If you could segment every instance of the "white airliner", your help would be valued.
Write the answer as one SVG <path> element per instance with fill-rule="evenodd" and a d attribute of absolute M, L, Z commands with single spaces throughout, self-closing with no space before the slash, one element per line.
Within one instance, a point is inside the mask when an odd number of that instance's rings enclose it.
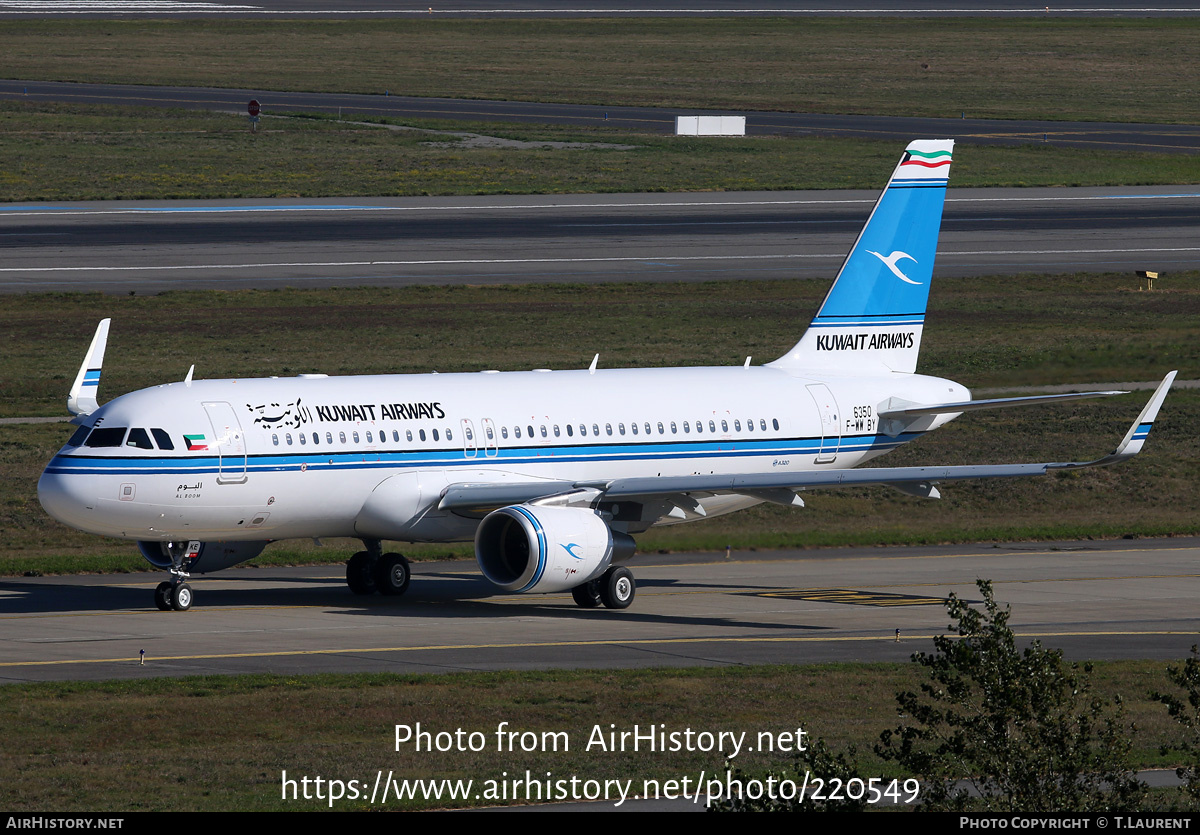
<path fill-rule="evenodd" d="M 100 407 L 95 399 L 110 320 L 101 321 L 67 402 L 80 428 L 50 462 L 39 483 L 39 499 L 52 517 L 86 532 L 133 540 L 151 563 L 171 573 L 155 592 L 159 608 L 185 610 L 193 603 L 188 574 L 216 571 L 253 558 L 271 541 L 288 538 L 353 537 L 365 545 L 347 564 L 347 582 L 355 593 L 403 594 L 411 576 L 404 556 L 383 552 L 383 541 L 436 542 L 473 540 L 482 573 L 496 588 L 515 593 L 571 591 L 579 606 L 625 608 L 634 599 L 634 577 L 623 564 L 634 552 L 633 536 L 654 525 L 686 522 L 769 502 L 800 507 L 805 488 L 885 483 L 915 496 L 938 498 L 937 482 L 968 478 L 1029 476 L 1053 470 L 1115 463 L 1138 454 L 1175 375 L 1168 374 L 1113 454 L 1089 462 L 850 469 L 972 410 L 1121 394 L 1115 391 L 977 401 L 957 382 L 915 374 L 953 144 L 940 140 L 910 143 L 807 332 L 783 358 L 753 367 L 599 369 L 596 359 L 584 370 L 336 377 L 314 374 L 279 379 L 186 380 L 126 394 Z"/>

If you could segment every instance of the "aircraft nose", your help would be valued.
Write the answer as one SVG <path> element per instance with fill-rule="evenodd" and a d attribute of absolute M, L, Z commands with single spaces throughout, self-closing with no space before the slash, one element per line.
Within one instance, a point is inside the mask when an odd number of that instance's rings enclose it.
<path fill-rule="evenodd" d="M 53 518 L 67 525 L 85 530 L 96 503 L 96 496 L 86 494 L 86 479 L 72 476 L 56 471 L 56 466 L 61 464 L 60 457 L 56 456 L 47 467 L 38 482 L 38 499 L 45 511 Z"/>

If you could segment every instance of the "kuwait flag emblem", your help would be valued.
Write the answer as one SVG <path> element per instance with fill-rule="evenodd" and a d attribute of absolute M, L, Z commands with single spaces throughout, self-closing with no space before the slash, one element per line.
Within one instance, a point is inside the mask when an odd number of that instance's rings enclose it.
<path fill-rule="evenodd" d="M 184 438 L 186 442 L 188 451 L 205 451 L 209 448 L 206 442 L 205 435 L 201 434 L 189 435 L 185 433 Z"/>

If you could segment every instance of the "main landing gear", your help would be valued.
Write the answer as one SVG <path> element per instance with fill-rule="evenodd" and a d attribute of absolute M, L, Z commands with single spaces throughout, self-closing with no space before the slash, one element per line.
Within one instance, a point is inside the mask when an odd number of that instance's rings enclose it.
<path fill-rule="evenodd" d="M 635 596 L 636 584 L 631 571 L 623 566 L 613 566 L 596 579 L 572 589 L 572 597 L 577 605 L 585 609 L 597 608 L 602 605 L 611 609 L 624 609 L 629 607 Z"/>
<path fill-rule="evenodd" d="M 364 540 L 367 549 L 356 553 L 348 560 L 346 577 L 349 588 L 355 594 L 366 595 L 378 592 L 386 596 L 401 596 L 407 591 L 411 577 L 409 562 L 404 556 L 398 553 L 382 553 L 380 540 Z"/>

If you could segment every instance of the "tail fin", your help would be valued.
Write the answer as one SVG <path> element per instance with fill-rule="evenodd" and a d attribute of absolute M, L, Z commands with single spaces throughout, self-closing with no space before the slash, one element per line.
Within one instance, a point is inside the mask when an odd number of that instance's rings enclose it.
<path fill-rule="evenodd" d="M 874 373 L 882 371 L 913 373 L 916 368 L 954 140 L 918 140 L 909 144 L 808 330 L 788 353 L 769 365 L 789 368 Z"/>

